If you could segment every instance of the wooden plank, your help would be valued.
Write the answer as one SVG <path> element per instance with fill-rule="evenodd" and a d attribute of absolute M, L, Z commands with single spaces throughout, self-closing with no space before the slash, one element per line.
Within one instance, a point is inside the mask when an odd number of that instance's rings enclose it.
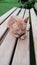
<path fill-rule="evenodd" d="M 24 40 L 19 39 L 17 45 L 14 56 L 12 63 L 12 65 L 30 65 L 29 52 L 29 32 L 27 32 L 27 35 Z M 27 15 L 25 16 L 28 17 L 26 16 L 30 14 L 29 13 L 27 14 L 26 12 Z"/>
<path fill-rule="evenodd" d="M 8 21 L 11 16 L 16 16 L 20 9 L 19 7 L 7 20 L 0 26 L 0 40 L 1 38 L 7 29 L 7 25 Z"/>
<path fill-rule="evenodd" d="M 13 52 L 13 50 L 15 43 L 16 38 L 15 38 L 9 34 L 11 33 L 9 32 L 3 42 L 0 47 L 0 65 L 9 65 L 9 64 L 11 57 L 11 56 Z"/>
<path fill-rule="evenodd" d="M 35 2 L 34 6 L 37 12 L 37 2 Z"/>
<path fill-rule="evenodd" d="M 26 17 L 29 17 L 29 10 L 27 8 L 24 16 L 24 20 Z M 27 25 L 27 30 L 28 30 L 30 26 L 29 21 L 29 19 Z"/>
<path fill-rule="evenodd" d="M 22 9 L 19 15 L 17 16 L 23 17 L 25 9 Z"/>
<path fill-rule="evenodd" d="M 0 17 L 0 23 L 1 25 L 2 21 L 4 21 L 14 10 L 18 7 L 13 7 L 13 8 Z"/>
<path fill-rule="evenodd" d="M 32 27 L 33 37 L 34 43 L 35 53 L 36 61 L 36 65 L 37 65 L 37 18 L 35 13 L 33 9 L 33 8 L 30 10 L 31 14 L 31 19 Z"/>
<path fill-rule="evenodd" d="M 22 9 L 20 8 L 18 8 L 11 16 L 16 16 L 18 14 L 19 16 L 18 12 Z"/>
<path fill-rule="evenodd" d="M 29 11 L 27 8 L 25 13 L 24 18 L 29 17 L 29 13 L 28 15 Z"/>

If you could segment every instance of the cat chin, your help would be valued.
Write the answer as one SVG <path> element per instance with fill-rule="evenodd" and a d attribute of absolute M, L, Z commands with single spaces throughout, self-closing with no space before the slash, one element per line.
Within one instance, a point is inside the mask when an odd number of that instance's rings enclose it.
<path fill-rule="evenodd" d="M 27 33 L 24 34 L 24 35 L 20 37 L 20 35 L 12 35 L 16 38 L 20 38 L 19 39 L 23 40 L 27 37 Z"/>
<path fill-rule="evenodd" d="M 13 37 L 18 38 L 19 36 L 20 35 L 12 34 L 11 34 Z"/>

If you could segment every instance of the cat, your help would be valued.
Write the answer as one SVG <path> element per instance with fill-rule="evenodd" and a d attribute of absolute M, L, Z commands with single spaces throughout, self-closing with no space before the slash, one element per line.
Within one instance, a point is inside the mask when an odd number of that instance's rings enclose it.
<path fill-rule="evenodd" d="M 8 22 L 8 28 L 10 29 L 11 35 L 15 36 L 16 37 L 20 37 L 21 39 L 22 39 L 26 38 L 24 36 L 26 35 L 21 36 L 21 37 L 19 36 L 23 34 L 23 33 L 26 34 L 26 30 L 27 24 L 29 17 L 27 17 L 24 19 L 18 16 L 11 16 Z"/>

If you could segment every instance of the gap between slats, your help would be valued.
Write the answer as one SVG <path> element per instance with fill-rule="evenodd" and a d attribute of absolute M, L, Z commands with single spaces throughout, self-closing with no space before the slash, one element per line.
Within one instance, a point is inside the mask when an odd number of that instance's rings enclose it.
<path fill-rule="evenodd" d="M 35 56 L 34 45 L 33 34 L 32 25 L 31 21 L 32 23 L 30 11 L 29 9 L 29 14 L 30 26 L 30 65 L 36 65 Z"/>
<path fill-rule="evenodd" d="M 34 54 L 35 58 L 35 61 L 36 65 L 37 65 L 37 18 L 33 8 L 30 10 L 31 15 L 31 19 L 32 29 L 33 39 L 34 43 L 33 41 L 34 47 L 34 52 L 35 56 Z"/>

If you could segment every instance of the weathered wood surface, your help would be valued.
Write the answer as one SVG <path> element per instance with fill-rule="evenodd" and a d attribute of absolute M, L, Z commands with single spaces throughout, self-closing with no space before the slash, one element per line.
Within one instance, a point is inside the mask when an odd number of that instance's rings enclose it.
<path fill-rule="evenodd" d="M 16 38 L 14 38 L 14 37 L 9 34 L 11 33 L 8 33 L 6 37 L 0 47 L 0 65 L 9 65 L 9 64 L 13 50 L 15 44 Z"/>
<path fill-rule="evenodd" d="M 17 16 L 22 17 L 23 17 L 25 10 L 26 9 L 22 9 L 19 15 Z"/>
<path fill-rule="evenodd" d="M 34 43 L 35 53 L 36 61 L 36 65 L 37 65 L 37 17 L 35 13 L 33 8 L 30 10 L 31 14 L 31 21 L 32 27 L 33 37 Z"/>
<path fill-rule="evenodd" d="M 14 54 L 14 58 L 13 58 L 12 65 L 30 65 L 30 57 L 29 57 L 30 55 L 29 55 L 29 32 L 27 32 L 27 35 L 24 40 L 18 39 L 17 47 L 16 47 L 15 54 Z M 27 11 L 26 14 L 25 14 L 26 16 L 25 17 L 29 16 L 29 13 L 27 14 Z M 27 14 L 27 15 L 26 14 Z"/>

